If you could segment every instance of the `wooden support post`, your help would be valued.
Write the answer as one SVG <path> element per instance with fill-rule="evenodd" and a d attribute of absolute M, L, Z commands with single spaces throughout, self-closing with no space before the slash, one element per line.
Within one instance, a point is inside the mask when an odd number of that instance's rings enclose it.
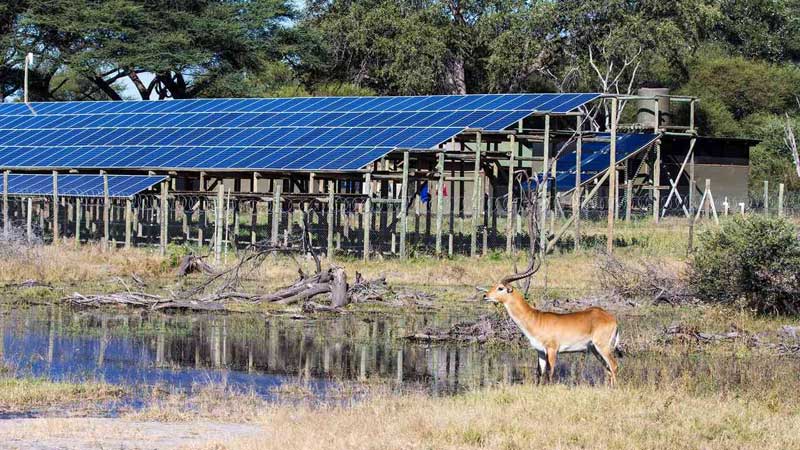
<path fill-rule="evenodd" d="M 475 154 L 473 180 L 473 187 L 472 210 L 470 237 L 470 253 L 471 257 L 477 257 L 477 230 L 479 219 L 482 214 L 480 210 L 480 202 L 482 194 L 480 191 L 481 163 L 481 157 L 482 137 L 480 132 L 476 133 Z"/>
<path fill-rule="evenodd" d="M 168 240 L 168 199 L 169 181 L 162 181 L 161 188 L 159 209 L 160 217 L 160 243 L 159 250 L 162 257 L 166 255 Z"/>
<path fill-rule="evenodd" d="M 695 219 L 695 214 L 694 193 L 696 189 L 695 170 L 695 160 L 694 143 L 696 138 L 692 137 L 690 143 L 691 153 L 691 157 L 689 165 L 689 233 L 687 250 L 687 254 L 691 254 L 693 249 L 693 243 Z"/>
<path fill-rule="evenodd" d="M 372 215 L 371 211 L 372 197 L 372 188 L 371 173 L 365 173 L 364 189 L 366 197 L 363 213 L 363 230 L 364 234 L 363 239 L 363 255 L 364 261 L 369 261 L 371 248 L 370 243 L 370 234 L 372 227 L 371 223 Z M 407 174 L 407 170 L 403 173 Z"/>
<path fill-rule="evenodd" d="M 276 180 L 273 184 L 272 214 L 271 244 L 276 247 L 279 243 L 279 227 L 281 220 L 281 213 L 282 211 L 281 200 L 282 180 Z"/>
<path fill-rule="evenodd" d="M 59 216 L 60 210 L 58 190 L 58 172 L 53 170 L 52 175 L 53 179 L 52 208 L 53 215 L 52 224 L 53 241 L 53 245 L 57 246 L 60 245 L 60 239 Z"/>
<path fill-rule="evenodd" d="M 103 176 L 103 187 L 104 191 L 103 198 L 104 203 L 103 208 L 103 222 L 104 226 L 103 243 L 103 251 L 107 250 L 109 245 L 110 237 L 110 200 L 108 182 L 108 176 L 104 171 Z"/>
<path fill-rule="evenodd" d="M 780 183 L 779 185 L 778 196 L 778 216 L 783 218 L 784 214 L 784 189 L 785 191 L 784 183 Z"/>
<path fill-rule="evenodd" d="M 513 198 L 514 176 L 516 148 L 516 136 L 512 134 L 509 139 L 509 143 L 510 151 L 508 173 L 507 190 L 507 201 L 506 208 L 507 212 L 506 217 L 506 253 L 511 256 L 513 249 L 513 232 L 514 202 Z"/>
<path fill-rule="evenodd" d="M 764 180 L 763 184 L 764 188 L 763 192 L 764 204 L 764 210 L 763 210 L 765 215 L 769 215 L 769 182 L 768 180 Z"/>
<path fill-rule="evenodd" d="M 548 235 L 547 225 L 547 214 L 549 207 L 549 189 L 545 186 L 540 186 L 540 219 L 539 217 L 540 227 L 540 258 L 544 258 L 546 251 Z M 550 115 L 545 115 L 544 121 L 543 166 L 542 165 L 541 181 L 547 180 L 548 176 L 550 153 Z"/>
<path fill-rule="evenodd" d="M 201 194 L 199 201 L 198 225 L 198 245 L 202 248 L 204 244 L 204 233 L 206 222 L 206 210 L 205 212 L 206 199 L 205 195 L 201 195 L 206 192 L 206 185 L 205 172 L 201 172 L 199 182 L 199 191 Z"/>
<path fill-rule="evenodd" d="M 132 202 L 131 198 L 127 198 L 125 201 L 125 249 L 130 249 L 132 244 L 132 221 L 133 219 Z"/>
<path fill-rule="evenodd" d="M 627 182 L 625 184 L 626 191 L 625 195 L 626 199 L 625 214 L 625 222 L 631 222 L 632 206 L 633 183 L 632 179 L 628 178 Z"/>
<path fill-rule="evenodd" d="M 616 158 L 616 153 L 618 113 L 618 99 L 615 97 L 611 99 L 611 114 L 610 147 L 610 151 L 608 191 L 608 205 L 607 228 L 607 253 L 613 252 L 614 246 L 614 227 L 616 204 L 616 194 L 617 178 L 616 167 L 617 163 Z"/>
<path fill-rule="evenodd" d="M 448 233 L 448 256 L 452 258 L 454 251 L 454 237 L 452 233 Z"/>
<path fill-rule="evenodd" d="M 82 211 L 82 203 L 80 197 L 76 197 L 75 200 L 75 246 L 79 248 L 81 241 L 81 232 L 82 222 L 81 224 L 82 218 L 81 219 Z"/>
<path fill-rule="evenodd" d="M 223 228 L 223 222 L 225 206 L 224 204 L 225 198 L 225 191 L 224 184 L 221 179 L 218 184 L 218 190 L 216 202 L 215 221 L 215 240 L 214 248 L 215 264 L 219 264 L 221 260 L 223 237 L 224 233 Z"/>
<path fill-rule="evenodd" d="M 403 156 L 402 185 L 401 190 L 401 216 L 400 247 L 400 259 L 406 259 L 407 255 L 406 245 L 408 225 L 407 203 L 408 197 L 409 172 L 410 156 L 408 151 L 404 151 Z"/>
<path fill-rule="evenodd" d="M 723 203 L 723 207 L 724 215 L 726 218 L 729 214 L 730 208 L 730 204 L 728 200 L 728 197 L 725 197 Z"/>
<path fill-rule="evenodd" d="M 328 198 L 327 219 L 327 256 L 330 261 L 333 261 L 335 252 L 334 239 L 335 217 L 335 211 L 336 207 L 335 202 L 335 197 L 332 182 L 329 182 Z"/>
<path fill-rule="evenodd" d="M 582 152 L 583 134 L 582 130 L 583 126 L 583 117 L 579 115 L 577 119 L 576 129 L 577 133 L 576 152 L 575 171 L 575 187 L 573 195 L 574 238 L 574 250 L 579 252 L 581 244 L 581 212 L 582 180 L 581 176 L 582 172 Z"/>
<path fill-rule="evenodd" d="M 3 207 L 2 211 L 3 217 L 3 230 L 4 238 L 7 240 L 10 234 L 9 209 L 9 198 L 8 194 L 9 178 L 9 171 L 7 170 L 3 172 L 3 190 L 2 195 Z"/>
<path fill-rule="evenodd" d="M 655 223 L 659 223 L 660 219 L 660 189 L 661 167 L 661 142 L 659 138 L 655 143 L 655 160 L 652 169 L 652 186 L 653 190 L 652 195 L 652 199 L 653 219 Z"/>
<path fill-rule="evenodd" d="M 26 234 L 28 243 L 31 244 L 33 240 L 32 222 L 33 210 L 33 199 L 29 197 L 27 200 L 27 205 L 26 228 Z"/>
<path fill-rule="evenodd" d="M 437 170 L 439 175 L 437 184 L 436 197 L 436 226 L 435 249 L 437 257 L 442 255 L 442 233 L 444 206 L 444 197 L 443 197 L 445 178 L 445 155 L 442 151 L 438 156 L 438 161 Z"/>

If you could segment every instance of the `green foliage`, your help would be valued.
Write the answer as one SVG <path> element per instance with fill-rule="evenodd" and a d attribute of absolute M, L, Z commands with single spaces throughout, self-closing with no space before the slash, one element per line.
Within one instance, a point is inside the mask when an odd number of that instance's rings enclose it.
<path fill-rule="evenodd" d="M 741 123 L 742 129 L 750 136 L 762 141 L 750 151 L 750 184 L 751 192 L 763 192 L 763 180 L 769 180 L 775 187 L 779 183 L 784 183 L 787 190 L 792 191 L 800 190 L 800 179 L 797 175 L 791 152 L 784 141 L 784 132 L 787 121 L 786 116 L 773 114 L 754 114 Z M 800 130 L 800 119 L 793 117 L 790 122 L 795 130 Z"/>
<path fill-rule="evenodd" d="M 708 230 L 698 236 L 699 245 L 690 263 L 689 282 L 698 297 L 706 302 L 739 305 L 762 313 L 775 314 L 800 314 L 800 243 L 795 227 L 787 220 L 754 215 L 737 217 L 725 223 L 721 228 Z"/>
<path fill-rule="evenodd" d="M 186 256 L 194 253 L 192 248 L 190 246 L 173 243 L 168 243 L 166 251 L 166 258 L 162 262 L 162 269 L 165 270 L 178 267 L 182 259 Z"/>

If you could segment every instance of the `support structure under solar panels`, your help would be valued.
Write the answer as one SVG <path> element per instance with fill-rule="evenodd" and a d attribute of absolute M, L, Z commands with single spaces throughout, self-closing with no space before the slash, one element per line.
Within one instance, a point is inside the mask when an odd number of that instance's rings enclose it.
<path fill-rule="evenodd" d="M 534 114 L 567 114 L 598 98 L 599 94 L 504 94 L 397 97 L 321 97 L 266 99 L 236 99 L 112 102 L 61 102 L 21 104 L 0 104 L 0 168 L 16 170 L 109 169 L 128 170 L 223 171 L 357 171 L 397 149 L 432 149 L 469 129 L 501 131 Z"/>
<path fill-rule="evenodd" d="M 581 160 L 581 185 L 589 182 L 606 171 L 610 164 L 610 133 L 595 133 L 593 137 L 600 139 L 591 141 L 587 140 L 582 143 Z M 660 134 L 647 133 L 627 134 L 618 133 L 616 139 L 616 163 L 621 162 L 635 155 L 652 144 L 659 138 Z M 577 168 L 575 144 L 573 143 L 557 161 L 556 170 L 556 185 L 559 192 L 569 192 L 575 188 L 575 176 Z"/>
<path fill-rule="evenodd" d="M 63 174 L 57 176 L 58 195 L 64 197 L 87 197 L 100 198 L 104 197 L 104 176 L 98 175 Z M 168 178 L 165 176 L 108 175 L 108 192 L 110 198 L 130 198 L 153 187 Z M 8 194 L 12 196 L 53 196 L 53 176 L 40 174 L 17 174 L 13 173 L 8 175 Z"/>

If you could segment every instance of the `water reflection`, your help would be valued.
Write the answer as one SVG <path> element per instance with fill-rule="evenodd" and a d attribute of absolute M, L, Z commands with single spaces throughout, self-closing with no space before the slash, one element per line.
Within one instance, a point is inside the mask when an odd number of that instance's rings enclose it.
<path fill-rule="evenodd" d="M 453 392 L 500 382 L 512 382 L 533 378 L 534 364 L 530 351 L 509 349 L 501 350 L 475 346 L 430 346 L 410 343 L 396 337 L 430 326 L 445 327 L 462 318 L 425 315 L 411 316 L 362 316 L 350 315 L 307 321 L 246 315 L 175 315 L 102 312 L 54 307 L 0 308 L 0 357 L 23 373 L 58 380 L 100 379 L 111 383 L 141 386 L 165 385 L 175 389 L 187 389 L 197 384 L 218 383 L 270 397 L 276 386 L 302 379 L 320 396 L 332 382 L 380 379 L 388 382 L 422 384 L 434 392 Z"/>

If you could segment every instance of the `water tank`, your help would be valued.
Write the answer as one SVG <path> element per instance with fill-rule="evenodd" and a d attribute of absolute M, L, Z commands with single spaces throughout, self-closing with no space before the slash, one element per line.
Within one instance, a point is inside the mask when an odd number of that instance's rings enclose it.
<path fill-rule="evenodd" d="M 658 101 L 660 118 L 659 125 L 664 126 L 669 125 L 671 116 L 670 111 L 670 103 L 668 97 L 670 90 L 669 88 L 640 88 L 636 95 L 649 97 L 660 96 Z M 650 127 L 654 122 L 654 117 L 655 101 L 650 99 L 637 100 L 637 123 Z"/>

